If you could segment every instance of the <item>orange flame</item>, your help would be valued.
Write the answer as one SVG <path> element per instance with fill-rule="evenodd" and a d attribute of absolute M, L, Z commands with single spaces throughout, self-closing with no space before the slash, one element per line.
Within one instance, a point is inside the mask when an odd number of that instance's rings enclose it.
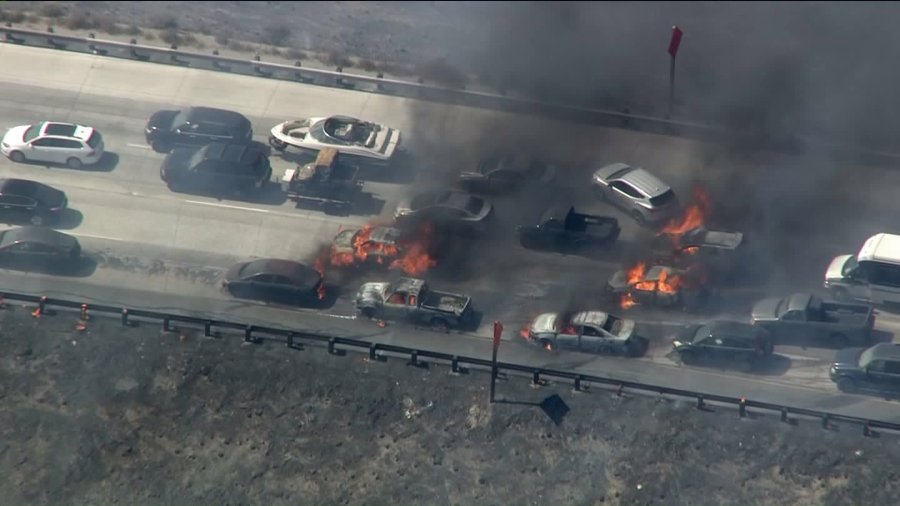
<path fill-rule="evenodd" d="M 325 274 L 325 261 L 321 258 L 317 258 L 314 263 L 314 269 L 322 276 L 323 280 L 319 285 L 317 289 L 317 296 L 319 300 L 323 300 L 326 296 L 326 292 L 324 280 Z"/>
<path fill-rule="evenodd" d="M 630 309 L 632 307 L 639 304 L 634 299 L 630 293 L 625 293 L 621 298 L 620 303 L 620 307 L 624 310 Z"/>
<path fill-rule="evenodd" d="M 672 220 L 660 232 L 674 235 L 676 240 L 686 232 L 695 228 L 703 226 L 708 215 L 711 209 L 711 199 L 703 188 L 699 187 L 695 187 L 693 191 L 695 202 L 686 209 L 683 216 Z"/>
<path fill-rule="evenodd" d="M 547 342 L 546 342 L 545 346 L 544 346 L 546 350 L 551 351 L 553 351 L 553 347 L 552 345 L 549 341 Z"/>
<path fill-rule="evenodd" d="M 670 294 L 676 294 L 682 283 L 682 280 L 680 276 L 676 275 L 669 278 L 667 270 L 660 273 L 660 278 L 657 284 L 659 292 Z"/>
<path fill-rule="evenodd" d="M 437 262 L 427 253 L 433 228 L 427 224 L 423 227 L 421 236 L 400 245 L 370 241 L 374 226 L 366 225 L 353 236 L 352 252 L 339 252 L 332 246 L 330 256 L 330 263 L 334 266 L 346 266 L 366 262 L 371 255 L 380 265 L 389 262 L 389 269 L 401 269 L 408 275 L 417 276 L 436 266 Z"/>

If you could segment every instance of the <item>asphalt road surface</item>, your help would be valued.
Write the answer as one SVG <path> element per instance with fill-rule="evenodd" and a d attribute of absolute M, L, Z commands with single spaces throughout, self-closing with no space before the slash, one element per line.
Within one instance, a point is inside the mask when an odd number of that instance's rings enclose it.
<path fill-rule="evenodd" d="M 720 148 L 682 139 L 559 122 L 336 89 L 0 44 L 0 128 L 46 120 L 67 120 L 96 127 L 103 133 L 109 155 L 94 169 L 74 170 L 0 160 L 0 175 L 40 180 L 67 192 L 72 209 L 59 228 L 80 238 L 90 259 L 83 268 L 65 276 L 2 270 L 0 285 L 8 290 L 175 311 L 221 315 L 229 318 L 331 332 L 336 334 L 470 355 L 489 356 L 490 322 L 502 319 L 508 328 L 502 359 L 682 387 L 900 422 L 897 404 L 871 397 L 838 394 L 826 374 L 832 350 L 780 346 L 777 365 L 756 375 L 682 367 L 668 357 L 673 324 L 719 316 L 746 319 L 751 300 L 764 295 L 819 289 L 825 266 L 833 255 L 857 250 L 863 238 L 877 231 L 892 231 L 888 219 L 898 211 L 894 196 L 900 175 L 887 168 L 843 166 L 817 176 L 831 192 L 824 196 L 833 212 L 803 216 L 772 252 L 774 274 L 759 272 L 766 282 L 723 289 L 717 311 L 698 315 L 638 308 L 628 312 L 654 342 L 647 356 L 637 360 L 577 354 L 556 354 L 534 349 L 518 339 L 515 331 L 537 312 L 573 306 L 617 310 L 599 297 L 605 282 L 651 236 L 619 212 L 596 201 L 586 189 L 592 167 L 621 160 L 651 168 L 685 197 L 697 181 L 715 188 L 718 182 L 763 179 L 766 185 L 777 185 L 787 199 L 810 182 L 795 178 L 777 179 L 801 161 L 767 155 L 762 161 L 723 158 Z M 540 210 L 549 192 L 522 197 L 534 201 L 497 201 L 497 213 L 505 229 L 465 251 L 471 258 L 462 268 L 435 272 L 427 277 L 435 286 L 471 294 L 482 315 L 481 325 L 472 332 L 440 334 L 391 323 L 384 328 L 354 318 L 349 297 L 361 281 L 390 275 L 374 273 L 349 280 L 329 271 L 331 298 L 327 308 L 314 310 L 232 299 L 218 290 L 220 275 L 235 261 L 253 257 L 279 257 L 310 261 L 340 228 L 388 219 L 398 198 L 411 192 L 409 183 L 392 183 L 393 174 L 370 173 L 364 189 L 369 201 L 344 218 L 297 208 L 272 186 L 257 199 L 241 201 L 171 193 L 159 178 L 160 156 L 145 146 L 142 130 L 147 118 L 157 109 L 204 105 L 238 110 L 252 120 L 258 141 L 264 142 L 271 126 L 286 119 L 338 113 L 383 122 L 402 130 L 411 165 L 417 169 L 415 186 L 440 183 L 439 162 L 431 150 L 437 138 L 446 140 L 444 148 L 474 162 L 479 154 L 466 148 L 484 145 L 489 131 L 479 125 L 495 125 L 531 136 L 550 131 L 555 142 L 548 149 L 563 158 L 574 153 L 591 153 L 560 172 L 553 195 L 584 210 L 617 216 L 623 226 L 623 247 L 595 259 L 526 251 L 509 241 L 508 228 Z M 879 311 L 877 330 L 889 341 L 898 327 L 898 317 Z M 277 178 L 295 162 L 272 155 Z"/>

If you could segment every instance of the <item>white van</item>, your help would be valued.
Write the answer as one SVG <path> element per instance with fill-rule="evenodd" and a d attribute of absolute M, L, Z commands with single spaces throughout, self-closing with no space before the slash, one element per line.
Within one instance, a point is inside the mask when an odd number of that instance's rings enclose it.
<path fill-rule="evenodd" d="M 900 304 L 900 235 L 881 233 L 867 239 L 857 255 L 841 255 L 832 260 L 826 272 L 824 286 L 839 300 L 853 299 L 876 304 L 891 303 Z"/>

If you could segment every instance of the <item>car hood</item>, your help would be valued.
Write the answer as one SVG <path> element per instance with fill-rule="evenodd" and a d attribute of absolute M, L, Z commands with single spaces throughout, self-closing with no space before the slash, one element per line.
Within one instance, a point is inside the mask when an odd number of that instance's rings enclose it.
<path fill-rule="evenodd" d="M 626 270 L 618 270 L 609 278 L 608 284 L 612 289 L 617 290 L 622 290 L 628 287 L 628 274 Z"/>
<path fill-rule="evenodd" d="M 536 317 L 532 322 L 529 329 L 533 334 L 556 333 L 557 323 L 560 315 L 557 313 L 545 313 Z"/>
<path fill-rule="evenodd" d="M 840 280 L 844 278 L 843 271 L 844 266 L 853 255 L 842 255 L 834 258 L 829 265 L 826 271 L 825 278 L 827 280 Z"/>
<path fill-rule="evenodd" d="M 388 287 L 389 283 L 385 282 L 370 282 L 362 285 L 357 292 L 356 299 L 357 304 L 364 302 L 378 302 L 383 301 L 383 295 L 386 288 Z"/>
<path fill-rule="evenodd" d="M 164 158 L 163 166 L 166 171 L 170 170 L 179 172 L 184 171 L 188 168 L 191 158 L 197 150 L 193 148 L 175 148 Z"/>
<path fill-rule="evenodd" d="M 234 282 L 240 280 L 240 271 L 250 262 L 243 262 L 236 264 L 229 268 L 225 275 L 225 282 Z"/>
<path fill-rule="evenodd" d="M 623 163 L 616 163 L 597 169 L 593 174 L 594 180 L 598 180 L 607 181 L 610 176 L 615 173 L 629 166 Z"/>
<path fill-rule="evenodd" d="M 859 368 L 859 357 L 866 348 L 857 347 L 853 348 L 847 348 L 839 350 L 835 353 L 835 356 L 833 366 L 845 368 Z"/>
<path fill-rule="evenodd" d="M 22 144 L 25 132 L 30 128 L 30 125 L 23 125 L 9 128 L 2 139 L 3 143 L 11 145 L 15 145 Z"/>
<path fill-rule="evenodd" d="M 761 300 L 754 304 L 751 314 L 754 321 L 772 321 L 777 320 L 777 308 L 782 299 L 778 298 L 769 298 Z"/>
<path fill-rule="evenodd" d="M 676 349 L 685 346 L 689 346 L 692 344 L 698 330 L 702 326 L 699 324 L 688 324 L 690 325 L 685 325 L 677 330 L 673 344 Z"/>
<path fill-rule="evenodd" d="M 162 110 L 153 114 L 148 121 L 147 126 L 147 130 L 162 130 L 166 131 L 171 129 L 173 120 L 180 111 L 174 110 Z"/>

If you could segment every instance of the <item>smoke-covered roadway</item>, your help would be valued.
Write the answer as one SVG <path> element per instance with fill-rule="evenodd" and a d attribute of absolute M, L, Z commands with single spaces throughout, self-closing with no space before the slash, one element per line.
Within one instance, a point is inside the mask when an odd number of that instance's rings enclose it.
<path fill-rule="evenodd" d="M 107 149 L 114 154 L 103 170 L 72 170 L 0 161 L 2 175 L 36 179 L 66 191 L 76 214 L 66 226 L 96 258 L 96 270 L 80 278 L 2 271 L 5 289 L 148 307 L 218 314 L 237 319 L 292 326 L 457 352 L 483 354 L 489 321 L 500 319 L 508 325 L 506 359 L 619 374 L 627 377 L 798 402 L 852 412 L 866 409 L 890 418 L 891 405 L 865 398 L 835 394 L 824 369 L 830 351 L 782 348 L 784 368 L 749 378 L 717 371 L 693 371 L 675 367 L 667 357 L 667 325 L 643 324 L 656 344 L 645 359 L 633 360 L 578 355 L 549 355 L 519 343 L 513 330 L 538 311 L 576 307 L 616 307 L 599 299 L 604 282 L 626 256 L 636 255 L 651 234 L 640 230 L 623 215 L 596 202 L 585 189 L 592 167 L 619 160 L 644 165 L 668 180 L 685 199 L 694 183 L 704 182 L 718 202 L 711 223 L 735 227 L 740 205 L 757 188 L 782 191 L 767 205 L 780 206 L 794 191 L 806 194 L 809 186 L 793 169 L 799 160 L 766 156 L 752 161 L 732 159 L 716 147 L 675 138 L 583 126 L 331 89 L 5 45 L 0 47 L 0 78 L 5 92 L 0 97 L 0 126 L 7 127 L 47 119 L 69 120 L 97 127 L 105 135 Z M 471 294 L 483 314 L 481 329 L 461 335 L 445 336 L 393 324 L 384 329 L 352 318 L 347 293 L 355 291 L 359 279 L 331 289 L 337 300 L 320 310 L 300 310 L 231 299 L 218 292 L 218 275 L 234 261 L 256 255 L 308 260 L 343 226 L 351 226 L 389 217 L 398 198 L 411 190 L 408 185 L 367 182 L 365 189 L 385 204 L 349 217 L 328 217 L 318 212 L 297 210 L 271 190 L 262 201 L 237 201 L 170 193 L 157 176 L 161 156 L 146 148 L 141 131 L 148 116 L 157 109 L 197 104 L 236 109 L 252 119 L 260 142 L 272 124 L 290 118 L 339 112 L 399 126 L 422 174 L 415 187 L 442 184 L 441 169 L 474 162 L 480 153 L 495 147 L 483 125 L 492 125 L 500 146 L 518 137 L 560 163 L 559 187 L 497 204 L 498 236 L 470 247 L 469 259 L 461 270 L 438 269 L 427 277 L 437 286 Z M 831 255 L 856 249 L 867 234 L 889 229 L 878 220 L 896 213 L 891 189 L 899 176 L 885 169 L 829 165 L 829 177 L 816 181 L 833 213 L 821 221 L 815 213 L 780 218 L 762 212 L 747 231 L 752 242 L 769 251 L 767 268 L 778 274 L 766 282 L 768 271 L 753 277 L 757 287 L 724 290 L 723 306 L 729 314 L 746 317 L 750 299 L 772 291 L 816 289 Z M 583 210 L 616 215 L 623 224 L 623 246 L 605 258 L 591 259 L 525 251 L 508 240 L 508 230 L 522 220 L 531 220 L 549 203 L 573 203 Z M 676 322 L 696 316 L 638 308 L 631 314 L 645 322 Z M 273 157 L 276 174 L 291 164 Z M 896 324 L 888 318 L 878 325 L 889 332 Z M 769 242 L 764 233 L 788 233 Z M 736 188 L 744 192 L 733 196 L 721 193 Z"/>

